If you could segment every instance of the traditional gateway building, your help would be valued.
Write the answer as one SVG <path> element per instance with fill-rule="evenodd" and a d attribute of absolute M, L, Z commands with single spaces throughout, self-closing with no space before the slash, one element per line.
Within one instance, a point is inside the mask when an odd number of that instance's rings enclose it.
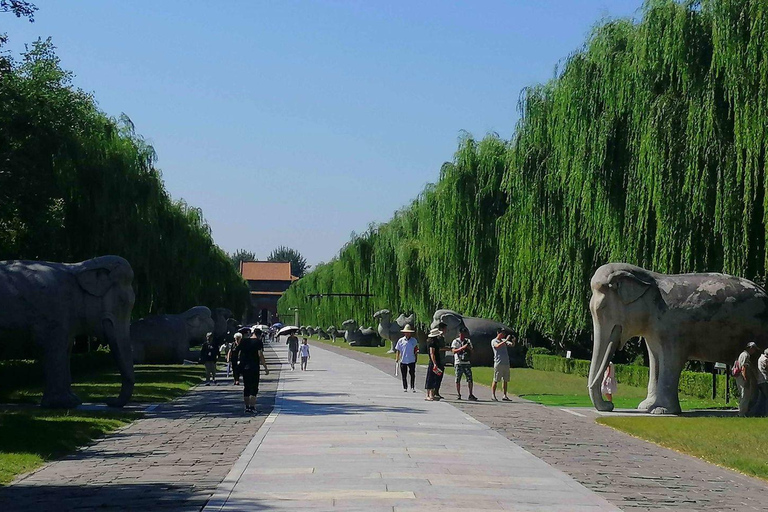
<path fill-rule="evenodd" d="M 240 266 L 240 271 L 243 278 L 247 281 L 250 292 L 250 306 L 247 314 L 246 323 L 257 323 L 270 325 L 278 320 L 277 313 L 277 304 L 278 300 L 291 284 L 299 279 L 291 274 L 290 262 L 241 261 Z"/>

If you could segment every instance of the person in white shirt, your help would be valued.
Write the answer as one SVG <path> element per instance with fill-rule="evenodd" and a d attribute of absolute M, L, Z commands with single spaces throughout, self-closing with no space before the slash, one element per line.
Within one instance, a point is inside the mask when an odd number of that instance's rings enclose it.
<path fill-rule="evenodd" d="M 301 361 L 301 370 L 304 371 L 307 369 L 307 364 L 310 357 L 310 352 L 307 338 L 303 338 L 302 342 L 299 348 L 299 350 Z"/>
<path fill-rule="evenodd" d="M 458 399 L 461 400 L 461 396 L 460 383 L 462 375 L 466 378 L 469 393 L 468 400 L 477 402 L 477 398 L 473 394 L 473 380 L 471 362 L 470 360 L 473 349 L 472 341 L 468 338 L 468 329 L 462 328 L 459 332 L 459 337 L 453 340 L 451 344 L 451 349 L 454 357 L 455 382 Z"/>
<path fill-rule="evenodd" d="M 754 411 L 757 387 L 757 373 L 750 358 L 760 350 L 754 342 L 749 342 L 744 350 L 739 356 L 735 364 L 738 373 L 735 377 L 736 382 L 740 390 L 739 409 L 739 416 L 751 416 Z"/>
<path fill-rule="evenodd" d="M 410 373 L 410 389 L 415 393 L 415 369 L 418 351 L 418 342 L 416 338 L 412 336 L 415 332 L 410 325 L 406 325 L 401 332 L 404 336 L 399 339 L 395 346 L 396 361 L 400 366 L 400 370 L 404 392 L 408 392 L 407 373 Z"/>
<path fill-rule="evenodd" d="M 760 395 L 755 415 L 762 417 L 768 416 L 768 348 L 759 357 L 757 365 L 757 384 Z"/>

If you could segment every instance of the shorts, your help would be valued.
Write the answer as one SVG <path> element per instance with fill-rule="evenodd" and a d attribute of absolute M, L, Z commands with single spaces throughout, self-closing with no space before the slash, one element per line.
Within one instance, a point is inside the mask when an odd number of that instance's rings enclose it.
<path fill-rule="evenodd" d="M 498 365 L 494 367 L 494 374 L 493 381 L 498 382 L 502 381 L 509 382 L 510 378 L 510 367 L 506 365 Z"/>
<path fill-rule="evenodd" d="M 258 368 L 254 370 L 246 370 L 242 371 L 243 385 L 243 393 L 244 397 L 252 396 L 256 396 L 258 394 L 259 388 L 260 373 Z"/>
<path fill-rule="evenodd" d="M 467 383 L 472 383 L 473 381 L 471 365 L 469 364 L 459 364 L 454 366 L 455 374 L 455 380 L 457 383 L 460 382 L 462 375 L 466 377 L 465 378 Z"/>
<path fill-rule="evenodd" d="M 306 356 L 302 356 L 301 358 L 301 362 L 303 363 L 307 363 L 308 359 L 308 357 Z"/>

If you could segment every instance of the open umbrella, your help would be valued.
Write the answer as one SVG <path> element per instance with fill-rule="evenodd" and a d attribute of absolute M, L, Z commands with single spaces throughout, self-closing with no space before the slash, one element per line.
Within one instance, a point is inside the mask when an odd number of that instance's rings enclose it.
<path fill-rule="evenodd" d="M 279 328 L 283 327 L 283 324 L 279 322 L 272 324 L 273 329 L 274 328 Z"/>
<path fill-rule="evenodd" d="M 278 336 L 292 334 L 297 331 L 299 331 L 299 327 L 293 326 L 285 326 L 278 331 Z"/>
<path fill-rule="evenodd" d="M 269 326 L 261 324 L 260 324 L 252 327 L 252 330 L 259 330 L 263 332 L 265 332 L 269 331 Z"/>

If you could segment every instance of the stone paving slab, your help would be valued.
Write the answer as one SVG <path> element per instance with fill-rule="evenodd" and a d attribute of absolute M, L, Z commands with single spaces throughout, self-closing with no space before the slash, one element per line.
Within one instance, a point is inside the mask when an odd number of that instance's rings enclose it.
<path fill-rule="evenodd" d="M 200 510 L 264 422 L 273 405 L 280 369 L 280 363 L 269 344 L 265 352 L 271 372 L 269 376 L 262 376 L 258 407 L 265 412 L 260 416 L 252 417 L 243 415 L 242 386 L 235 386 L 219 372 L 220 383 L 216 386 L 197 386 L 184 396 L 156 407 L 139 420 L 60 460 L 54 461 L 0 489 L 0 511 L 127 510 Z"/>
<path fill-rule="evenodd" d="M 618 509 L 565 474 L 540 460 L 496 432 L 446 403 L 424 401 L 423 393 L 404 393 L 399 386 L 391 386 L 392 379 L 368 365 L 313 346 L 309 371 L 286 371 L 281 378 L 274 410 L 207 505 L 204 511 L 258 510 L 453 510 L 557 510 L 609 511 Z M 277 351 L 286 350 L 278 344 Z"/>
<path fill-rule="evenodd" d="M 440 391 L 450 404 L 513 441 L 529 452 L 569 475 L 623 510 L 632 512 L 667 510 L 679 512 L 698 511 L 735 512 L 768 510 L 768 483 L 644 441 L 596 423 L 597 411 L 589 409 L 548 407 L 514 397 L 512 402 L 491 402 L 489 387 L 476 385 L 474 390 L 480 402 L 457 401 L 453 379 L 447 376 Z M 356 360 L 365 362 L 388 374 L 393 374 L 392 362 L 380 357 L 323 344 L 323 348 Z M 424 383 L 423 369 L 417 368 L 417 386 Z M 392 378 L 390 386 L 398 389 L 400 382 Z M 462 388 L 466 395 L 466 384 L 462 381 Z"/>

